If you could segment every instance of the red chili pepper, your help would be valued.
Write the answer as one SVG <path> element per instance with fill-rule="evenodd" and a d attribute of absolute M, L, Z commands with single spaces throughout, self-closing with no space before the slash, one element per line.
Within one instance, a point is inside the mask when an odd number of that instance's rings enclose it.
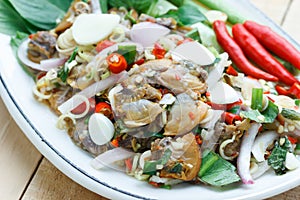
<path fill-rule="evenodd" d="M 113 145 L 115 147 L 119 147 L 119 140 L 120 139 L 116 138 L 111 141 L 111 145 Z"/>
<path fill-rule="evenodd" d="M 258 24 L 258 23 L 251 21 L 247 21 L 243 24 L 247 30 L 252 33 L 263 46 L 274 53 L 275 54 L 285 60 L 289 62 L 294 66 L 300 69 L 300 52 L 290 43 L 284 38 L 272 30 L 270 27 Z"/>
<path fill-rule="evenodd" d="M 164 58 L 165 54 L 166 54 L 166 50 L 158 43 L 155 43 L 154 46 L 154 50 L 153 48 L 152 53 L 157 59 L 161 59 Z"/>
<path fill-rule="evenodd" d="M 195 135 L 195 139 L 197 143 L 197 144 L 201 145 L 202 144 L 202 140 L 200 135 Z"/>
<path fill-rule="evenodd" d="M 278 78 L 259 69 L 252 65 L 245 56 L 241 49 L 238 45 L 229 34 L 227 29 L 226 26 L 225 22 L 218 20 L 213 23 L 213 28 L 216 34 L 217 40 L 222 47 L 229 55 L 232 60 L 240 70 L 244 72 L 247 75 L 249 75 L 258 79 L 263 79 L 269 81 L 278 81 Z"/>
<path fill-rule="evenodd" d="M 230 65 L 226 70 L 226 73 L 233 76 L 238 76 L 238 72 Z"/>
<path fill-rule="evenodd" d="M 287 136 L 289 140 L 292 144 L 297 144 L 298 142 L 297 138 L 295 138 L 291 136 Z"/>
<path fill-rule="evenodd" d="M 111 72 L 116 74 L 121 72 L 125 70 L 126 70 L 127 66 L 127 62 L 125 58 L 121 55 L 117 53 L 113 53 L 108 56 L 107 56 L 106 60 L 108 64 L 108 66 Z"/>
<path fill-rule="evenodd" d="M 146 59 L 142 58 L 136 61 L 135 62 L 134 64 L 141 65 L 146 61 L 144 60 Z"/>
<path fill-rule="evenodd" d="M 100 41 L 97 45 L 96 48 L 95 48 L 98 53 L 102 51 L 102 50 L 115 44 L 116 43 L 108 40 L 102 40 L 104 41 Z"/>
<path fill-rule="evenodd" d="M 86 109 L 86 103 L 81 103 L 81 104 L 74 108 L 71 112 L 71 113 L 75 114 L 79 114 L 83 113 Z M 95 109 L 95 100 L 96 99 L 92 98 L 87 99 L 89 100 L 90 108 L 89 107 L 89 112 L 93 112 Z"/>
<path fill-rule="evenodd" d="M 286 89 L 283 87 L 279 85 L 277 85 L 276 84 L 275 89 L 279 95 L 282 95 L 289 96 L 290 92 Z"/>
<path fill-rule="evenodd" d="M 222 115 L 222 120 L 223 118 L 226 123 L 231 125 L 232 124 L 236 121 L 241 121 L 242 119 L 240 116 L 229 112 L 224 112 Z"/>
<path fill-rule="evenodd" d="M 264 70 L 269 73 L 275 76 L 282 82 L 288 85 L 292 85 L 294 83 L 299 81 L 280 63 L 264 48 L 250 32 L 248 32 L 246 28 L 241 24 L 237 24 L 232 27 L 233 38 L 242 49 L 245 54 L 259 66 Z"/>
<path fill-rule="evenodd" d="M 132 169 L 132 159 L 130 158 L 124 160 L 126 166 L 129 171 L 129 173 Z"/>
<path fill-rule="evenodd" d="M 111 107 L 110 104 L 109 104 L 105 102 L 99 102 L 98 104 L 97 102 L 95 109 L 95 113 L 101 113 L 110 119 L 113 119 L 113 112 Z"/>
<path fill-rule="evenodd" d="M 289 90 L 289 93 L 299 99 L 300 99 L 300 87 L 299 83 L 294 83 Z"/>

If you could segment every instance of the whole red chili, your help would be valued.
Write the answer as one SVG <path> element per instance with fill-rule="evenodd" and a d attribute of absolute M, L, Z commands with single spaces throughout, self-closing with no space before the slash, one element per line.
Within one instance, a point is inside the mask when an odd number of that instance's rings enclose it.
<path fill-rule="evenodd" d="M 271 74 L 275 76 L 282 82 L 288 85 L 292 85 L 294 83 L 299 81 L 280 63 L 267 51 L 249 31 L 241 24 L 237 24 L 232 27 L 233 38 L 241 48 L 246 55 L 248 57 L 264 70 Z"/>
<path fill-rule="evenodd" d="M 300 69 L 300 52 L 289 42 L 284 38 L 272 30 L 270 27 L 258 24 L 258 23 L 251 21 L 246 21 L 243 25 L 249 32 L 253 34 L 262 45 L 266 48 L 271 51 L 278 56 L 285 60 L 289 62 L 294 66 Z"/>
<path fill-rule="evenodd" d="M 278 78 L 261 70 L 257 68 L 248 61 L 240 47 L 238 45 L 229 34 L 227 30 L 225 22 L 218 20 L 213 23 L 213 28 L 216 34 L 216 37 L 218 42 L 222 47 L 229 55 L 232 60 L 240 70 L 244 72 L 246 74 L 258 79 L 263 79 L 269 81 L 278 81 Z"/>

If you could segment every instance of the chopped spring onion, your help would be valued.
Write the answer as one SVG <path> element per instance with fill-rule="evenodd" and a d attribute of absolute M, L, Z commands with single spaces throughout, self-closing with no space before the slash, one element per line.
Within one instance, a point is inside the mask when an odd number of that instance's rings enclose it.
<path fill-rule="evenodd" d="M 254 110 L 261 110 L 263 107 L 263 89 L 261 88 L 253 88 L 252 91 L 251 107 Z"/>

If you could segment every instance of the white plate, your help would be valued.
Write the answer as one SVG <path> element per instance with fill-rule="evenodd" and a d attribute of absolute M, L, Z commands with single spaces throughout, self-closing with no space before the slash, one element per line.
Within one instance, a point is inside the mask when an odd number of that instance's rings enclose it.
<path fill-rule="evenodd" d="M 55 129 L 56 117 L 46 106 L 39 103 L 34 99 L 32 93 L 33 81 L 22 69 L 18 64 L 9 46 L 9 37 L 4 35 L 0 35 L 0 87 L 1 95 L 10 113 L 26 135 L 39 151 L 60 170 L 75 181 L 92 191 L 111 199 L 200 199 L 260 199 L 272 196 L 290 189 L 300 184 L 300 169 L 289 172 L 282 176 L 276 176 L 271 172 L 258 179 L 253 185 L 246 185 L 236 184 L 229 187 L 219 188 L 209 187 L 201 185 L 193 185 L 185 184 L 176 186 L 169 190 L 153 188 L 145 182 L 139 181 L 120 172 L 107 169 L 100 171 L 94 170 L 89 164 L 92 158 L 89 154 L 83 151 L 73 144 L 66 133 Z M 236 0 L 234 6 L 247 16 L 267 24 L 283 35 L 289 40 L 299 47 L 295 42 L 259 11 L 255 8 L 246 0 Z"/>

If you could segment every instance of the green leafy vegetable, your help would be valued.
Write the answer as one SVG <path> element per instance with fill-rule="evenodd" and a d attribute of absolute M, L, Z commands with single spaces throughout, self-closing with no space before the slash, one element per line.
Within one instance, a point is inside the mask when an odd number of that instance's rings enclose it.
<path fill-rule="evenodd" d="M 182 26 L 186 25 L 190 25 L 194 24 L 198 22 L 205 21 L 207 20 L 205 16 L 197 8 L 193 6 L 188 4 L 184 4 L 184 5 L 178 8 L 178 10 L 172 10 L 165 14 L 160 17 L 171 17 L 175 19 L 178 23 L 178 24 Z"/>
<path fill-rule="evenodd" d="M 260 110 L 263 108 L 263 89 L 261 88 L 253 88 L 252 91 L 251 107 L 251 108 L 255 110 L 255 109 Z"/>
<path fill-rule="evenodd" d="M 28 38 L 28 34 L 26 33 L 21 32 L 17 31 L 15 36 L 12 36 L 10 41 L 10 45 L 12 48 L 15 54 L 16 55 L 17 55 L 16 53 L 18 48 L 25 39 Z"/>
<path fill-rule="evenodd" d="M 273 123 L 277 116 L 279 112 L 279 110 L 277 106 L 271 101 L 268 102 L 268 107 L 263 111 L 261 112 L 257 110 L 241 111 L 240 114 L 241 116 L 252 120 L 261 123 Z"/>
<path fill-rule="evenodd" d="M 177 10 L 177 7 L 168 1 L 166 0 L 158 0 L 158 2 L 154 4 L 153 3 L 151 8 L 150 6 L 150 8 L 147 12 L 147 14 L 152 16 L 155 17 L 163 15 L 167 13 L 168 11 L 173 10 Z"/>
<path fill-rule="evenodd" d="M 18 31 L 23 32 L 28 32 L 30 33 L 35 31 L 36 29 L 29 24 L 25 19 L 21 18 L 17 12 L 13 7 L 8 0 L 1 0 L 0 3 L 0 32 L 5 34 L 12 35 L 16 35 L 14 34 Z"/>
<path fill-rule="evenodd" d="M 40 28 L 43 29 L 48 30 L 54 28 L 56 25 L 58 20 L 62 18 L 64 16 L 65 12 L 61 7 L 71 1 L 67 1 L 63 4 L 62 1 L 52 0 L 46 0 L 42 2 L 39 0 L 30 0 L 32 1 L 24 0 L 9 0 L 10 2 L 19 14 L 25 19 L 35 26 Z M 40 11 L 43 10 L 43 12 Z M 70 5 L 69 3 L 68 6 Z"/>
<path fill-rule="evenodd" d="M 201 41 L 199 33 L 197 28 L 195 29 L 194 29 L 185 34 L 185 36 L 201 43 Z"/>
<path fill-rule="evenodd" d="M 117 0 L 109 0 L 108 3 L 109 7 L 111 8 L 115 7 L 116 8 L 124 7 L 129 10 L 129 9 L 134 8 L 137 12 L 142 13 L 146 13 L 151 6 L 151 5 L 156 3 L 158 1 L 156 0 L 152 1 L 152 0 Z"/>
<path fill-rule="evenodd" d="M 66 81 L 68 77 L 69 72 L 69 68 L 68 64 L 72 62 L 75 58 L 77 54 L 78 50 L 78 48 L 76 47 L 73 52 L 69 59 L 68 60 L 62 68 L 58 71 L 57 75 L 63 82 L 67 82 Z"/>
<path fill-rule="evenodd" d="M 281 113 L 283 117 L 293 120 L 300 120 L 300 113 L 295 111 L 295 110 L 288 109 L 286 108 L 282 108 L 282 109 Z"/>
<path fill-rule="evenodd" d="M 286 135 L 285 137 L 283 137 L 279 138 L 279 143 L 278 140 L 275 144 L 275 146 L 271 154 L 268 159 L 268 165 L 270 165 L 274 170 L 277 175 L 281 175 L 286 173 L 287 169 L 285 166 L 285 163 L 287 152 L 292 150 L 292 145 L 288 139 Z M 279 144 L 281 139 L 283 139 L 285 140 L 283 144 L 281 145 Z"/>
<path fill-rule="evenodd" d="M 100 6 L 102 13 L 107 13 L 108 11 L 108 0 L 99 0 L 100 4 Z"/>
<path fill-rule="evenodd" d="M 118 52 L 119 54 L 123 55 L 126 60 L 128 65 L 133 64 L 135 60 L 136 54 L 136 46 L 134 45 L 128 45 L 124 46 L 118 46 L 117 54 Z"/>
<path fill-rule="evenodd" d="M 184 4 L 184 0 L 169 0 L 169 2 L 178 7 L 182 6 Z"/>
<path fill-rule="evenodd" d="M 207 150 L 203 153 L 203 157 L 201 166 L 198 175 L 202 181 L 211 185 L 216 186 L 222 186 L 230 184 L 235 182 L 240 181 L 240 177 L 237 175 L 235 166 L 233 165 L 229 162 L 225 160 L 215 153 Z"/>

